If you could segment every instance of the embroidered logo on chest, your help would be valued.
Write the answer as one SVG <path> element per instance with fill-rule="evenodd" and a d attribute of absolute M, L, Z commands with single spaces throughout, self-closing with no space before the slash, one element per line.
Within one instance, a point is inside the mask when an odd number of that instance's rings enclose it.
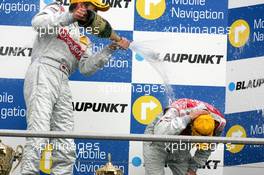
<path fill-rule="evenodd" d="M 82 48 L 80 44 L 75 41 L 74 40 L 70 35 L 68 31 L 64 28 L 62 28 L 59 30 L 59 34 L 57 38 L 65 42 L 67 45 L 71 53 L 75 56 L 77 60 L 80 60 L 81 56 L 83 55 L 85 51 Z"/>

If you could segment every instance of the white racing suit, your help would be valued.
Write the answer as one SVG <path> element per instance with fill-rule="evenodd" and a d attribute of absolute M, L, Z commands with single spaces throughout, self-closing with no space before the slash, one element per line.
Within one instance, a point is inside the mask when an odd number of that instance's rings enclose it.
<path fill-rule="evenodd" d="M 172 143 L 148 142 L 144 142 L 143 149 L 143 153 L 145 165 L 145 175 L 165 175 L 164 166 L 169 166 L 173 174 L 174 175 L 185 175 L 190 170 L 196 172 L 199 167 L 205 164 L 208 158 L 213 150 L 196 150 L 194 156 L 191 156 L 190 151 L 192 147 L 191 143 L 184 143 L 180 142 Z M 170 135 L 191 135 L 191 125 L 190 127 L 191 119 L 189 113 L 194 110 L 200 110 L 204 109 L 208 110 L 213 117 L 217 123 L 214 131 L 214 135 L 217 136 L 221 135 L 226 123 L 226 121 L 221 113 L 217 109 L 210 105 L 206 103 L 197 100 L 187 99 L 180 99 L 173 102 L 169 108 L 167 108 L 164 115 L 159 115 L 152 123 L 148 125 L 145 131 L 145 134 Z"/>
<path fill-rule="evenodd" d="M 69 132 L 74 130 L 74 122 L 71 91 L 68 84 L 68 78 L 77 68 L 83 74 L 90 75 L 105 64 L 111 55 L 112 51 L 107 47 L 93 56 L 91 50 L 91 45 L 85 45 L 80 43 L 80 33 L 78 25 L 74 20 L 71 12 L 65 12 L 62 6 L 56 2 L 47 6 L 34 17 L 31 24 L 38 33 L 33 47 L 32 60 L 25 77 L 24 86 L 24 94 L 27 110 L 27 122 L 29 131 L 62 131 Z M 74 141 L 71 139 L 57 139 L 27 138 L 21 166 L 21 175 L 36 175 L 39 171 L 40 154 L 48 143 L 54 148 L 52 152 L 52 164 L 51 175 L 71 175 L 73 172 L 73 167 L 76 158 Z"/>

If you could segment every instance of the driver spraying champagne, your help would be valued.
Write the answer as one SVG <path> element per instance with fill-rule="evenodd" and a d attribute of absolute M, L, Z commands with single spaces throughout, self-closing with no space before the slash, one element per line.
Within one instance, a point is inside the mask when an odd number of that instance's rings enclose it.
<path fill-rule="evenodd" d="M 49 4 L 33 17 L 32 21 L 32 25 L 37 34 L 33 47 L 31 62 L 26 73 L 24 84 L 24 94 L 27 110 L 27 129 L 32 132 L 37 131 L 43 132 L 52 131 L 70 132 L 74 130 L 74 121 L 71 91 L 69 85 L 69 76 L 78 69 L 83 74 L 87 76 L 91 75 L 106 64 L 113 53 L 117 48 L 127 49 L 130 43 L 125 37 L 120 37 L 97 53 L 92 55 L 92 44 L 88 37 L 80 33 L 80 23 L 86 23 L 89 19 L 89 13 L 91 10 L 94 15 L 97 11 L 106 11 L 110 8 L 109 5 L 101 3 L 99 0 L 70 0 L 69 12 L 65 10 L 60 1 Z M 64 139 L 56 138 L 52 139 L 38 138 L 27 138 L 21 165 L 21 175 L 34 175 L 39 174 L 40 158 L 42 153 L 49 144 L 58 145 L 52 151 L 52 160 L 51 175 L 72 175 L 76 157 L 74 139 Z M 114 30 L 107 30 L 109 38 Z"/>

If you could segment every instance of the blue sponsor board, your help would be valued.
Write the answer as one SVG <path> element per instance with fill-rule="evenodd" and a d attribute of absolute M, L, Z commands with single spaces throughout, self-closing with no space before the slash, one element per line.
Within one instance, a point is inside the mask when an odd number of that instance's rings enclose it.
<path fill-rule="evenodd" d="M 167 107 L 169 103 L 169 99 L 172 99 L 187 98 L 200 100 L 208 103 L 212 105 L 218 109 L 223 115 L 224 113 L 225 101 L 225 87 L 220 87 L 198 86 L 193 86 L 173 85 L 171 86 L 173 90 L 173 95 L 175 96 L 169 98 L 164 89 L 164 85 L 151 85 L 154 86 L 158 86 L 159 90 L 157 90 L 158 88 L 153 88 L 157 91 L 154 92 L 148 91 L 148 93 L 142 90 L 142 91 L 137 90 L 139 85 L 143 87 L 147 85 L 148 84 L 133 84 L 132 95 L 132 105 L 134 109 L 135 101 L 138 99 L 142 96 L 146 95 L 150 95 L 155 97 L 160 101 L 163 110 Z M 141 134 L 145 132 L 144 131 L 146 127 L 146 125 L 139 122 L 133 113 L 133 109 L 132 111 L 131 118 L 131 133 Z"/>
<path fill-rule="evenodd" d="M 129 142 L 127 141 L 109 141 L 89 140 L 85 140 L 77 139 L 79 140 L 75 140 L 76 146 L 76 154 L 77 158 L 76 162 L 74 166 L 74 174 L 77 175 L 94 175 L 97 169 L 101 167 L 107 163 L 108 161 L 108 153 L 110 153 L 112 158 L 112 162 L 117 168 L 121 169 L 124 173 L 124 175 L 128 175 L 129 149 Z"/>
<path fill-rule="evenodd" d="M 39 11 L 40 1 L 38 0 L 3 0 L 1 1 L 0 2 L 0 19 L 6 19 L 4 20 L 0 20 L 0 25 L 5 25 L 24 26 L 31 26 L 31 21 L 33 16 Z"/>
<path fill-rule="evenodd" d="M 135 18 L 134 29 L 138 31 L 159 31 L 166 32 L 189 33 L 204 33 L 223 34 L 227 34 L 227 25 L 228 1 L 226 0 L 219 1 L 211 0 L 169 0 L 169 1 L 162 0 L 158 1 L 154 0 L 150 1 L 142 0 L 137 0 L 135 7 Z M 162 4 L 163 1 L 166 3 L 164 8 Z M 158 16 L 155 14 L 159 14 Z"/>
<path fill-rule="evenodd" d="M 156 84 L 132 84 L 132 101 L 131 101 L 133 109 L 134 108 L 138 108 L 135 110 L 142 110 L 140 105 L 137 106 L 139 107 L 135 107 L 135 101 L 141 97 L 144 96 L 152 96 L 158 100 L 161 104 L 163 110 L 168 104 L 168 100 L 165 91 L 164 86 Z M 146 125 L 143 124 L 138 121 L 134 113 L 133 115 L 133 110 L 132 108 L 131 121 L 131 133 L 140 134 L 144 133 L 144 132 Z M 151 113 L 148 115 L 155 115 L 158 113 L 153 114 Z M 151 118 L 155 117 L 156 116 L 151 116 Z"/>
<path fill-rule="evenodd" d="M 111 58 L 107 64 L 100 70 L 97 70 L 93 75 L 89 76 L 85 76 L 83 75 L 78 71 L 71 76 L 69 80 L 84 81 L 89 81 L 110 82 L 131 82 L 132 56 L 132 51 L 130 50 L 124 50 L 120 49 L 115 51 L 114 51 Z M 93 45 L 93 51 L 94 53 L 99 52 L 110 43 L 109 39 L 104 39 L 89 35 L 89 37 L 94 44 Z M 127 31 L 122 31 L 120 32 L 116 32 L 121 36 L 128 38 L 126 39 L 132 40 L 132 34 L 134 33 Z"/>
<path fill-rule="evenodd" d="M 231 9 L 229 11 L 229 26 L 230 26 L 238 20 L 243 20 L 247 22 L 248 23 L 250 32 L 248 41 L 241 47 L 234 47 L 230 42 L 230 38 L 228 44 L 227 60 L 229 61 L 249 58 L 263 56 L 264 54 L 264 43 L 263 45 L 264 37 L 264 13 L 263 15 L 264 6 L 262 3 L 261 5 L 257 5 L 248 7 L 244 7 Z"/>
<path fill-rule="evenodd" d="M 226 115 L 227 123 L 225 130 L 225 133 L 230 130 L 231 127 L 239 125 L 245 129 L 247 137 L 252 138 L 263 138 L 264 130 L 264 119 L 263 115 L 261 111 L 249 111 L 247 112 L 235 113 Z M 225 166 L 229 166 L 245 164 L 255 163 L 264 161 L 264 146 L 262 145 L 244 145 L 243 149 L 240 150 L 232 153 L 226 149 L 225 148 L 224 157 L 224 164 Z"/>
<path fill-rule="evenodd" d="M 42 175 L 50 175 L 45 173 L 43 173 L 45 172 L 40 171 L 39 174 Z"/>
<path fill-rule="evenodd" d="M 0 90 L 0 124 L 1 122 L 0 128 L 3 129 L 26 129 L 26 112 L 24 99 L 23 94 L 23 80 L 13 79 L 0 79 L 0 85 L 1 83 Z"/>
<path fill-rule="evenodd" d="M 63 4 L 64 7 L 66 7 L 70 5 L 70 0 L 61 0 Z M 57 0 L 39 0 L 42 1 L 47 5 L 56 1 Z"/>
<path fill-rule="evenodd" d="M 54 2 L 56 0 L 41 0 L 47 5 Z"/>

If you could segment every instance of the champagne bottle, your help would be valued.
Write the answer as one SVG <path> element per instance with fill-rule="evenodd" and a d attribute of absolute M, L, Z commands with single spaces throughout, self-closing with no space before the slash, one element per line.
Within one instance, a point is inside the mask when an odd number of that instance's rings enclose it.
<path fill-rule="evenodd" d="M 112 40 L 117 42 L 121 40 L 121 37 L 117 34 L 116 33 L 112 28 L 112 27 L 108 21 L 99 15 L 95 12 L 91 10 L 87 10 L 87 20 L 85 21 L 78 21 L 79 25 L 86 28 L 88 27 L 92 28 L 92 34 L 93 34 L 101 38 L 108 38 Z"/>

